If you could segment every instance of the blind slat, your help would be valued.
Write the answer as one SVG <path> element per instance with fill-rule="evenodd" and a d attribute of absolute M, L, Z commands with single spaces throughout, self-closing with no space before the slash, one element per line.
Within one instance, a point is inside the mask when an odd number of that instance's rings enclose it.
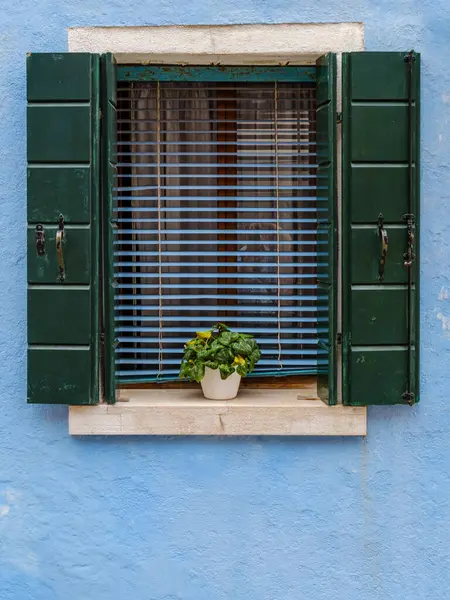
<path fill-rule="evenodd" d="M 289 146 L 315 146 L 316 142 L 292 141 L 280 141 L 276 144 L 275 140 L 271 141 L 217 141 L 179 141 L 165 140 L 160 142 L 150 141 L 146 142 L 140 141 L 136 141 L 128 142 L 121 140 L 115 144 L 122 146 L 152 146 L 156 147 L 160 145 L 165 147 L 174 145 L 183 147 L 184 146 L 194 147 L 201 146 L 245 146 L 249 145 L 254 146 L 275 146 L 275 143 L 278 147 Z"/>
<path fill-rule="evenodd" d="M 144 352 L 147 348 L 142 346 L 136 347 L 136 340 L 136 336 L 118 336 L 117 340 L 121 345 L 121 352 L 129 352 L 131 349 L 136 352 L 140 351 Z M 185 335 L 182 337 L 172 337 L 168 335 L 164 337 L 164 343 L 167 347 L 168 344 L 177 344 L 182 350 L 185 344 L 188 339 Z M 270 347 L 265 349 L 265 352 L 273 351 L 273 347 L 277 342 L 276 338 L 267 338 L 258 336 L 257 342 L 261 346 L 268 346 Z M 140 336 L 138 341 L 142 344 L 153 344 L 156 349 L 158 346 L 158 339 L 154 336 L 150 337 Z M 317 346 L 318 341 L 318 337 L 306 337 L 301 340 L 301 345 Z M 292 347 L 298 341 L 291 338 L 281 338 L 281 344 Z M 135 347 L 131 348 L 122 347 L 126 344 L 134 344 Z M 298 353 L 302 353 L 300 349 Z M 200 331 L 201 327 L 197 330 Z"/>
<path fill-rule="evenodd" d="M 171 229 L 165 231 L 166 235 L 202 235 L 221 234 L 223 235 L 238 234 L 249 236 L 252 232 L 247 229 L 204 229 Z M 121 234 L 146 235 L 154 235 L 157 229 L 121 229 Z M 282 234 L 290 234 L 294 235 L 300 233 L 300 231 L 295 229 L 283 229 Z M 258 230 L 258 234 L 274 235 L 274 231 L 270 229 Z M 301 222 L 311 224 L 321 222 L 317 219 L 306 219 Z M 184 240 L 179 240 L 179 243 L 184 243 Z M 242 244 L 242 240 L 235 242 Z M 278 242 L 273 241 L 270 243 L 275 244 Z M 292 242 L 284 242 L 289 245 Z M 257 233 L 253 233 L 253 235 L 257 235 Z M 167 243 L 166 239 L 163 243 Z"/>
<path fill-rule="evenodd" d="M 159 353 L 160 351 L 159 347 L 150 348 L 146 347 L 134 348 L 121 348 L 121 354 L 124 355 L 134 354 L 138 355 Z M 327 350 L 313 348 L 305 349 L 291 348 L 289 351 L 290 355 L 295 356 L 295 355 L 314 356 L 319 353 L 322 354 L 326 354 Z M 184 350 L 183 340 L 181 338 L 176 344 L 180 344 L 180 347 L 168 347 L 166 344 L 163 348 L 163 352 L 170 355 L 178 354 L 182 354 Z M 265 356 L 268 357 L 276 353 L 276 349 L 268 347 L 265 351 Z M 163 343 L 167 344 L 169 341 L 173 341 L 174 338 L 165 338 Z M 315 340 L 307 340 L 307 342 L 311 342 L 311 346 L 315 344 Z"/>
<path fill-rule="evenodd" d="M 192 218 L 183 217 L 183 224 L 190 223 L 219 223 L 223 224 L 232 223 L 254 223 L 256 219 L 248 218 L 242 218 L 234 219 L 226 217 L 221 219 L 196 217 Z M 180 218 L 160 217 L 156 216 L 152 218 L 146 217 L 147 218 L 139 217 L 138 221 L 133 218 L 115 218 L 113 222 L 120 223 L 158 223 L 180 223 Z M 302 218 L 284 218 L 280 217 L 277 219 L 269 218 L 258 218 L 258 223 L 272 223 L 276 222 L 283 223 L 295 223 L 299 224 L 304 223 L 315 223 L 318 219 Z M 310 213 L 323 212 L 327 210 L 324 208 L 319 209 L 315 208 L 305 208 L 304 212 Z M 184 231 L 184 230 L 168 229 L 167 233 L 173 233 L 173 231 Z M 245 229 L 241 231 L 252 234 L 252 230 Z M 135 232 L 140 232 L 138 228 Z M 254 235 L 259 232 L 253 232 Z M 209 233 L 211 230 L 207 230 Z M 191 230 L 186 230 L 188 232 Z"/>
<path fill-rule="evenodd" d="M 163 310 L 170 312 L 172 311 L 181 313 L 194 311 L 207 312 L 216 312 L 224 309 L 224 305 L 215 304 L 211 305 L 204 304 L 202 305 L 192 305 L 180 306 L 167 304 Z M 226 305 L 227 312 L 263 312 L 273 312 L 274 308 L 273 306 L 258 305 L 258 307 L 252 306 L 234 305 Z M 328 309 L 326 307 L 314 306 L 280 306 L 276 311 L 285 312 L 295 312 L 299 314 L 306 312 L 322 312 Z M 155 305 L 115 304 L 115 310 L 123 313 L 131 310 L 136 311 L 155 311 L 159 308 Z M 118 321 L 131 318 L 120 313 L 117 317 Z"/>
<path fill-rule="evenodd" d="M 284 333 L 290 333 L 294 334 L 305 333 L 314 334 L 323 333 L 327 333 L 328 329 L 327 328 L 301 327 L 284 327 L 283 329 Z M 119 333 L 133 332 L 146 333 L 152 332 L 159 333 L 159 327 L 149 327 L 145 326 L 137 327 L 124 327 L 120 326 L 115 328 L 115 331 Z M 279 330 L 275 327 L 256 328 L 240 327 L 240 331 L 243 333 L 248 333 L 256 335 L 259 333 L 270 333 L 277 334 Z M 180 326 L 178 327 L 172 327 L 168 326 L 164 327 L 164 331 L 171 332 L 176 332 L 178 333 L 182 331 L 188 334 L 196 333 L 197 328 Z"/>
<path fill-rule="evenodd" d="M 256 274 L 240 273 L 205 273 L 197 272 L 193 273 L 179 272 L 174 273 L 163 273 L 162 278 L 176 278 L 201 279 L 206 278 L 249 279 L 248 285 L 251 287 L 251 279 L 269 279 L 273 280 L 276 276 L 272 273 L 260 273 Z M 132 278 L 139 279 L 154 278 L 158 275 L 155 273 L 149 273 L 137 272 L 133 273 L 123 272 L 117 272 L 115 277 Z M 302 264 L 302 268 L 317 268 L 318 263 L 308 263 Z M 296 278 L 295 274 L 290 273 L 288 274 L 282 274 L 280 279 L 289 279 Z M 321 266 L 326 267 L 324 262 Z M 194 281 L 192 286 L 195 286 Z M 232 284 L 229 287 L 233 288 Z"/>
<path fill-rule="evenodd" d="M 161 374 L 161 381 L 170 381 L 178 379 L 179 369 L 163 369 L 162 371 L 154 370 L 141 370 L 132 372 L 121 370 L 116 371 L 117 375 L 122 378 L 124 383 L 128 382 L 127 376 L 134 382 L 158 381 Z M 283 367 L 282 372 L 283 375 L 307 374 L 317 374 L 317 367 L 321 366 L 325 366 L 329 363 L 325 360 L 310 361 L 304 360 L 295 361 L 297 366 L 289 368 Z M 259 374 L 268 376 L 277 374 L 277 369 L 281 375 L 281 369 L 278 364 L 278 370 L 276 367 L 270 372 L 261 368 L 261 371 L 257 366 L 251 376 L 258 376 Z M 297 367 L 305 367 L 305 371 L 300 371 Z M 135 376 L 138 372 L 140 378 Z"/>
<path fill-rule="evenodd" d="M 199 207 L 195 206 L 181 207 L 182 206 L 169 207 L 165 206 L 162 212 L 167 213 L 173 212 L 176 213 L 180 212 L 199 213 L 205 212 L 215 214 L 219 213 L 229 214 L 250 213 L 261 214 L 268 213 L 275 215 L 277 211 L 273 208 L 247 207 L 226 207 L 222 208 L 214 207 Z M 113 212 L 120 213 L 154 213 L 157 208 L 150 206 L 139 207 L 135 206 L 132 207 L 116 207 Z M 322 208 L 310 207 L 295 208 L 287 207 L 280 207 L 278 211 L 279 214 L 286 212 L 294 214 L 305 212 L 315 212 L 323 210 Z M 270 222 L 275 222 L 276 217 L 273 217 Z M 142 219 L 139 216 L 139 221 Z"/>
<path fill-rule="evenodd" d="M 311 174 L 300 175 L 296 174 L 283 175 L 269 174 L 264 174 L 257 177 L 255 175 L 243 174 L 222 174 L 218 175 L 206 174 L 179 174 L 181 173 L 169 174 L 161 175 L 161 179 L 181 178 L 194 178 L 198 179 L 209 178 L 213 179 L 217 178 L 224 179 L 252 179 L 257 182 L 268 179 L 311 179 Z M 121 175 L 122 180 L 130 178 L 135 179 L 150 178 L 153 176 L 148 174 L 125 174 Z M 258 185 L 253 187 L 259 187 Z"/>
<path fill-rule="evenodd" d="M 165 295 L 155 294 L 157 295 L 147 294 L 141 294 L 139 297 L 146 300 L 152 299 L 156 300 L 160 298 L 165 299 L 190 300 L 198 298 L 205 299 L 228 299 L 255 300 L 255 296 L 244 294 L 224 294 L 218 295 L 202 294 L 182 295 L 184 294 Z M 264 300 L 279 300 L 277 299 L 292 301 L 300 301 L 298 296 L 284 294 L 280 296 L 271 294 L 273 295 L 264 295 Z M 134 294 L 117 294 L 115 299 L 122 300 L 137 299 Z M 314 296 L 307 297 L 309 298 L 302 297 L 301 301 L 315 301 L 319 299 L 318 297 Z M 224 305 L 222 310 L 226 311 L 226 305 Z M 328 297 L 324 295 L 321 299 L 323 300 Z"/>
<path fill-rule="evenodd" d="M 159 261 L 155 262 L 147 261 L 142 262 L 136 261 L 117 261 L 114 266 L 121 267 L 143 267 L 158 266 L 162 264 L 164 268 L 168 268 L 184 266 L 193 267 L 222 267 L 225 265 L 228 267 L 235 266 L 244 268 L 255 267 L 261 267 L 261 262 L 251 262 L 247 261 L 243 262 L 223 262 L 165 262 Z M 302 257 L 321 256 L 319 255 L 328 256 L 328 253 L 302 252 L 297 254 L 297 256 Z M 280 264 L 283 268 L 294 267 L 298 267 L 300 263 L 296 262 L 289 263 L 284 261 Z M 276 267 L 278 263 L 274 262 L 269 263 L 265 261 L 264 266 L 267 267 Z M 283 258 L 287 258 L 288 255 L 283 255 Z"/>
<path fill-rule="evenodd" d="M 120 287 L 123 290 L 135 288 L 138 289 L 146 289 L 159 288 L 159 284 L 153 284 L 150 282 L 144 284 L 136 283 L 127 283 L 121 282 Z M 289 281 L 284 283 L 283 290 L 287 290 L 294 289 L 298 290 L 305 289 L 318 289 L 318 285 L 293 284 Z M 192 289 L 192 283 L 172 283 L 164 282 L 163 290 L 167 291 L 171 289 Z M 206 289 L 229 290 L 231 285 L 216 282 L 212 283 L 208 283 L 202 282 L 202 290 Z M 256 283 L 252 282 L 251 289 L 260 290 L 276 290 L 277 286 L 272 285 L 268 282 L 263 283 Z M 238 290 L 240 289 L 248 291 L 250 285 L 233 282 L 232 287 L 233 290 Z M 296 281 L 303 279 L 311 280 L 317 277 L 315 273 L 311 274 L 302 274 L 301 278 L 296 277 Z M 202 298 L 211 297 L 201 294 Z M 218 295 L 219 299 L 224 296 Z M 140 294 L 140 298 L 144 297 Z M 169 295 L 167 297 L 173 297 Z"/>
<path fill-rule="evenodd" d="M 185 201 L 202 203 L 203 202 L 219 202 L 219 200 L 223 200 L 223 196 L 200 196 L 192 195 L 188 196 L 180 195 L 179 196 L 165 195 L 164 200 L 166 203 L 171 201 L 178 202 Z M 272 196 L 253 196 L 233 196 L 233 201 L 240 204 L 249 203 L 255 203 L 268 202 L 272 203 L 277 199 Z M 153 202 L 157 201 L 157 195 L 142 195 L 121 195 L 115 197 L 115 203 L 122 202 L 125 200 L 133 200 L 133 204 L 140 203 L 145 203 L 149 200 Z M 297 203 L 307 201 L 313 201 L 317 198 L 313 196 L 298 195 L 289 197 L 282 197 L 280 201 L 282 204 L 290 202 Z M 320 201 L 324 200 L 325 196 L 316 196 Z M 123 208 L 120 206 L 116 206 L 115 210 L 119 211 Z M 212 210 L 218 210 L 217 203 Z M 151 210 L 153 207 L 148 205 Z M 303 191 L 299 188 L 299 192 Z M 128 207 L 132 209 L 134 207 Z M 256 207 L 251 208 L 256 209 Z"/>
<path fill-rule="evenodd" d="M 259 158 L 263 156 L 268 157 L 273 157 L 273 152 L 269 150 L 265 151 L 261 150 L 256 151 L 248 150 L 240 150 L 239 152 L 227 151 L 228 152 L 221 151 L 215 153 L 215 158 L 224 157 L 229 157 L 233 156 L 246 158 L 253 157 Z M 166 152 L 162 151 L 159 156 L 187 156 L 192 159 L 197 156 L 206 156 L 211 159 L 211 152 L 193 151 L 178 151 Z M 115 156 L 127 156 L 131 157 L 148 156 L 155 156 L 159 153 L 155 151 L 139 151 L 123 152 L 118 150 Z M 281 158 L 294 157 L 299 159 L 305 157 L 316 157 L 319 155 L 314 152 L 288 152 L 284 151 L 280 154 Z"/>
<path fill-rule="evenodd" d="M 223 163 L 204 163 L 198 162 L 190 163 L 182 162 L 178 163 L 170 162 L 162 162 L 159 167 L 170 168 L 198 168 L 223 167 Z M 246 169 L 275 168 L 276 165 L 272 163 L 236 163 L 237 170 Z M 310 169 L 317 168 L 319 165 L 315 163 L 279 163 L 278 168 L 301 169 Z M 151 162 L 152 163 L 133 162 L 133 169 L 146 168 L 150 167 L 155 168 L 157 167 L 157 163 Z M 120 162 L 116 165 L 119 167 L 127 167 L 131 163 L 124 162 Z M 123 172 L 120 177 L 124 177 Z"/>
<path fill-rule="evenodd" d="M 275 257 L 279 255 L 283 258 L 305 256 L 304 252 L 291 252 L 273 252 L 267 251 L 259 252 L 254 250 L 250 251 L 247 249 L 245 253 L 241 250 L 237 252 L 221 252 L 220 257 L 241 257 L 246 256 L 247 258 L 262 257 Z M 155 251 L 129 251 L 121 250 L 113 252 L 115 257 L 129 257 L 133 256 L 140 257 L 150 256 L 155 257 Z M 302 241 L 302 245 L 308 246 L 314 246 L 326 244 L 326 241 L 314 240 L 316 241 Z M 162 258 L 169 256 L 175 256 L 179 257 L 180 253 L 177 251 L 165 251 Z M 187 256 L 198 256 L 198 252 L 194 251 L 183 251 L 183 259 Z M 217 252 L 206 251 L 202 251 L 202 257 L 209 256 L 217 256 Z M 317 251 L 312 254 L 317 256 Z"/>
<path fill-rule="evenodd" d="M 216 190 L 224 190 L 228 191 L 237 190 L 272 190 L 278 187 L 274 185 L 266 185 L 250 186 L 238 185 L 240 186 L 232 185 L 188 185 L 181 184 L 177 185 L 144 186 L 119 186 L 114 188 L 114 191 L 133 191 L 157 189 L 164 190 L 168 189 L 177 190 L 185 190 L 189 189 L 202 190 L 207 190 L 211 189 Z M 327 189 L 327 186 L 312 186 L 302 185 L 301 190 L 310 190 Z M 284 185 L 277 188 L 281 191 L 294 190 L 298 190 L 300 186 L 290 186 Z"/>
<path fill-rule="evenodd" d="M 135 364 L 139 364 L 148 365 L 148 359 L 117 359 L 115 364 L 121 365 L 128 364 L 132 365 Z M 290 360 L 292 359 L 285 359 L 283 363 L 288 366 L 297 366 L 300 364 L 311 364 L 317 361 L 313 358 L 302 361 L 302 359 Z M 275 360 L 261 359 L 258 364 L 260 367 L 267 366 L 277 366 L 278 362 L 275 358 Z M 165 364 L 174 365 L 179 365 L 180 361 L 176 359 L 166 358 L 164 362 Z M 319 355 L 324 355 L 325 351 L 318 350 L 317 353 Z"/>
<path fill-rule="evenodd" d="M 160 320 L 163 322 L 172 322 L 176 321 L 181 323 L 194 321 L 200 323 L 204 322 L 209 323 L 211 322 L 211 317 L 195 316 L 196 317 L 182 315 L 170 316 L 164 313 L 161 319 L 159 315 L 156 316 L 140 315 L 139 320 L 144 323 L 148 322 L 152 322 Z M 327 318 L 314 316 L 310 317 L 289 316 L 287 317 L 279 317 L 281 322 L 292 323 L 325 323 Z M 247 315 L 243 317 L 235 316 L 232 317 L 233 322 L 260 322 L 260 317 L 255 317 Z M 116 317 L 117 322 L 124 324 L 124 323 L 135 320 L 137 319 L 132 316 L 122 316 L 124 315 Z M 272 317 L 264 314 L 265 323 L 270 324 L 278 321 L 278 316 Z M 272 306 L 272 313 L 277 312 L 276 307 Z M 258 312 L 257 307 L 254 312 Z M 169 308 L 165 310 L 170 310 Z"/>
<path fill-rule="evenodd" d="M 242 244 L 242 240 L 229 239 L 227 240 L 218 240 L 215 239 L 211 240 L 164 240 L 161 246 L 170 245 L 227 245 L 225 244 L 231 245 Z M 114 245 L 140 245 L 151 246 L 157 244 L 157 242 L 150 240 L 131 240 L 118 239 L 114 240 Z M 291 241 L 281 241 L 279 244 L 280 247 L 288 245 L 302 245 L 304 241 L 293 240 Z M 247 246 L 252 245 L 262 246 L 260 241 L 246 240 L 245 243 Z M 317 231 L 305 230 L 301 231 L 302 236 L 309 235 L 316 235 Z M 264 245 L 267 246 L 277 246 L 276 242 L 267 241 Z M 138 230 L 130 230 L 134 233 Z M 155 234 L 152 230 L 150 233 Z M 284 253 L 282 249 L 280 253 Z"/>

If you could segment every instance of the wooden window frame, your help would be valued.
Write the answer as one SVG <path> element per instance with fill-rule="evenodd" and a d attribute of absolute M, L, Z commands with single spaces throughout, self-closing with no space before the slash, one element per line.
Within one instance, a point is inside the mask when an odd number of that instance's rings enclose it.
<path fill-rule="evenodd" d="M 117 71 L 117 84 L 162 81 L 177 82 L 181 84 L 203 82 L 227 85 L 238 83 L 245 84 L 271 84 L 278 82 L 289 84 L 305 84 L 306 87 L 298 87 L 298 92 L 315 90 L 317 65 L 295 67 L 277 66 L 273 68 L 264 66 L 218 68 L 209 66 L 181 67 L 171 65 L 166 68 L 137 65 L 125 65 Z M 227 153 L 236 151 L 236 147 L 228 144 L 237 141 L 238 128 L 230 126 L 228 121 L 235 118 L 237 109 L 237 101 L 230 107 L 230 99 L 236 98 L 231 86 L 229 91 L 223 90 L 217 98 L 217 161 L 220 165 L 217 175 L 217 184 L 221 187 L 218 191 L 218 218 L 230 217 L 229 209 L 237 208 L 234 189 L 225 189 L 226 184 L 237 185 L 237 179 L 229 177 L 237 177 L 239 164 Z M 242 381 L 241 386 L 260 388 L 308 388 L 311 380 L 310 373 L 278 376 L 253 376 Z M 120 395 L 120 389 L 162 389 L 197 388 L 197 384 L 184 381 L 165 381 L 149 382 L 116 383 Z M 217 272 L 230 275 L 221 279 L 222 283 L 227 283 L 230 287 L 223 292 L 232 295 L 236 269 L 227 265 L 233 258 L 224 257 Z M 224 308 L 218 311 L 214 322 L 226 319 L 227 305 L 234 304 L 232 300 L 218 299 L 217 303 Z M 226 240 L 229 223 L 218 223 L 218 228 L 224 232 L 219 235 L 219 240 Z M 139 326 L 139 306 L 142 301 L 136 292 L 136 306 L 134 326 Z M 314 98 L 314 105 L 309 107 L 311 121 L 316 122 L 316 104 Z M 126 185 L 121 178 L 122 173 L 130 174 L 131 170 L 126 167 L 119 172 L 118 185 Z M 311 169 L 311 184 L 317 184 L 317 166 Z M 237 251 L 237 246 L 219 245 L 219 252 L 228 250 Z M 123 134 L 119 135 L 119 130 L 117 139 L 128 142 L 132 137 Z M 318 367 L 318 372 L 312 376 L 317 380 L 322 372 Z M 316 134 L 315 128 L 310 139 L 315 142 Z M 119 216 L 130 216 L 120 212 Z M 230 215 L 236 218 L 238 214 L 234 213 Z M 298 225 L 300 235 L 302 225 Z M 293 336 L 293 342 L 298 340 Z"/>

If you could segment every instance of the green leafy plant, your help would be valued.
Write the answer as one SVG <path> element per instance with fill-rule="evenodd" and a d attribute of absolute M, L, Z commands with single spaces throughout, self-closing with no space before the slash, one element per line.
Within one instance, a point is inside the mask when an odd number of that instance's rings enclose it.
<path fill-rule="evenodd" d="M 233 332 L 224 323 L 218 323 L 209 330 L 197 332 L 196 337 L 187 342 L 184 347 L 184 356 L 181 363 L 180 377 L 199 382 L 203 379 L 206 367 L 219 370 L 221 379 L 225 380 L 232 374 L 236 372 L 243 377 L 251 373 L 260 358 L 261 353 L 256 341 L 252 335 Z"/>

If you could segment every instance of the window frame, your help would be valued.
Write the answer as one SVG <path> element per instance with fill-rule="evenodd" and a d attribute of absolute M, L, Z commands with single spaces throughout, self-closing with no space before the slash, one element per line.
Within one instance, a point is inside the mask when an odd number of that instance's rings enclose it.
<path fill-rule="evenodd" d="M 315 128 L 317 109 L 315 105 L 318 92 L 317 89 L 318 83 L 318 71 L 323 67 L 313 66 L 286 66 L 280 65 L 271 67 L 263 66 L 240 67 L 232 66 L 185 66 L 171 65 L 166 67 L 156 66 L 132 65 L 118 65 L 116 69 L 116 82 L 119 90 L 124 85 L 143 82 L 160 82 L 163 84 L 166 82 L 182 84 L 211 84 L 214 86 L 223 84 L 251 84 L 272 85 L 276 82 L 287 85 L 296 84 L 305 85 L 302 89 L 309 90 L 315 106 L 309 111 L 314 113 L 314 140 L 317 134 Z M 244 382 L 247 386 L 287 388 L 299 387 L 303 387 L 302 380 L 303 377 L 312 375 L 316 378 L 323 378 L 326 386 L 328 379 L 328 372 L 318 363 L 315 374 L 312 367 L 303 369 L 304 372 L 286 373 L 282 373 L 283 377 L 271 375 L 254 375 Z M 327 303 L 316 300 L 318 308 L 318 318 L 320 311 L 320 316 L 328 318 L 331 317 L 330 330 L 330 334 L 317 334 L 319 338 L 316 349 L 320 352 L 322 360 L 328 356 L 328 340 L 334 338 L 335 325 L 334 320 L 334 309 L 328 305 L 334 302 L 334 296 L 324 291 L 324 296 L 328 297 Z M 144 381 L 145 377 L 140 378 L 138 372 L 136 372 L 135 378 L 131 377 L 130 383 L 134 387 L 139 387 L 139 384 L 148 389 L 153 387 L 157 387 L 163 389 L 172 384 L 177 383 L 179 387 L 184 387 L 188 383 L 177 380 L 176 383 L 173 378 L 162 379 L 160 382 L 154 381 Z M 333 149 L 335 115 L 330 113 L 328 117 L 328 107 L 324 107 L 327 112 L 327 117 L 332 119 L 333 123 L 327 127 L 327 132 L 331 131 L 331 138 L 327 142 L 328 150 L 332 152 L 333 156 L 328 158 L 328 151 L 326 156 L 322 157 L 322 162 L 330 159 L 335 160 Z M 323 240 L 321 243 L 329 244 L 329 248 L 332 252 L 334 237 L 328 238 L 327 229 L 318 223 L 317 226 L 317 237 Z M 328 77 L 328 70 L 325 75 L 321 70 L 322 77 L 320 90 L 324 90 L 329 88 Z M 318 166 L 314 165 L 316 172 L 313 177 L 314 185 L 318 185 L 318 178 L 320 170 L 323 168 L 322 163 Z M 325 264 L 317 266 L 317 269 L 327 271 L 326 263 L 332 262 L 331 256 L 324 259 Z M 119 389 L 128 387 L 127 383 L 117 378 L 116 384 Z M 325 288 L 319 274 L 317 284 L 317 293 Z M 120 284 L 114 290 L 114 294 L 121 293 L 130 293 L 125 290 L 121 291 Z M 108 370 L 113 368 L 112 362 L 107 362 L 106 366 Z M 113 214 L 109 215 L 112 220 L 115 217 L 116 205 L 114 205 Z M 330 210 L 334 213 L 335 211 L 327 204 L 326 208 L 322 208 L 322 210 Z M 115 301 L 108 299 L 108 304 L 112 306 L 116 305 Z M 286 351 L 285 359 L 294 358 L 289 355 L 289 350 Z M 222 319 L 216 316 L 210 324 Z M 118 183 L 118 185 L 131 185 L 126 179 L 124 184 Z M 106 126 L 105 131 L 109 136 L 110 128 Z M 329 75 L 334 80 L 334 69 Z M 136 301 L 139 301 L 139 293 L 136 291 Z M 111 292 L 106 285 L 106 293 L 112 294 Z M 115 195 L 115 199 L 120 202 L 120 196 Z M 106 319 L 107 326 L 110 326 L 110 319 Z M 170 305 L 164 307 L 164 310 L 170 310 Z M 318 209 L 319 205 L 314 203 L 314 208 Z M 301 224 L 299 227 L 299 234 L 301 237 Z M 321 94 L 321 107 L 324 102 Z M 334 190 L 331 188 L 331 195 L 334 196 Z M 327 348 L 324 348 L 325 344 L 324 335 L 325 335 Z M 119 128 L 117 131 L 117 139 L 119 139 Z M 233 321 L 231 314 L 227 319 Z M 106 256 L 107 261 L 111 262 L 109 256 Z M 320 261 L 319 254 L 315 260 Z M 292 338 L 293 343 L 299 340 Z M 208 327 L 208 324 L 204 324 L 203 328 Z M 114 358 L 121 358 L 121 357 L 119 351 L 119 355 Z M 328 64 L 328 54 L 326 58 L 327 66 Z M 318 320 L 317 327 L 321 327 Z M 240 167 L 236 162 L 236 168 Z M 317 246 L 317 252 L 319 252 L 319 246 Z M 291 277 L 296 278 L 295 273 Z M 139 322 L 139 316 L 135 319 Z M 136 341 L 139 341 L 139 337 L 136 337 Z M 120 171 L 118 175 L 120 182 Z M 329 86 L 334 89 L 334 85 Z M 130 216 L 128 213 L 124 216 Z M 124 210 L 131 210 L 127 208 Z M 301 262 L 299 266 L 301 269 Z M 115 324 L 117 327 L 117 320 Z"/>
<path fill-rule="evenodd" d="M 136 28 L 73 28 L 69 30 L 69 52 L 113 52 L 118 63 L 173 64 L 193 65 L 217 63 L 232 65 L 296 65 L 314 64 L 317 58 L 328 52 L 335 52 L 364 50 L 363 29 L 361 22 L 317 25 L 305 24 L 239 26 L 150 27 Z M 217 432 L 217 423 L 209 425 L 195 425 L 200 418 L 194 418 L 194 428 L 188 431 L 182 422 L 190 408 L 192 417 L 197 409 L 211 410 L 211 405 L 203 400 L 184 402 L 179 393 L 172 393 L 159 401 L 160 391 L 112 406 L 101 404 L 95 407 L 69 407 L 70 433 L 141 434 L 247 434 L 276 435 L 366 435 L 366 407 L 329 406 L 295 390 L 287 401 L 295 416 L 294 426 L 286 427 L 286 406 L 282 401 L 280 392 L 274 391 L 262 400 L 261 392 L 256 391 L 243 399 L 227 402 L 226 412 L 230 415 L 239 415 L 247 407 L 251 415 L 266 414 L 262 419 L 256 419 L 257 427 L 223 427 Z M 123 424 L 126 419 L 124 412 L 130 415 L 143 414 L 150 415 L 162 414 L 163 425 L 159 429 L 144 419 L 148 426 L 139 427 L 139 418 L 129 420 L 129 427 L 120 426 L 120 431 L 106 423 L 110 415 L 120 415 L 119 421 Z M 338 138 L 338 161 L 336 166 L 338 174 L 338 206 L 341 198 L 340 170 L 339 166 L 341 141 Z M 338 60 L 338 81 L 337 110 L 341 111 L 340 86 L 340 65 Z M 223 425 L 224 419 L 220 415 L 221 403 L 215 403 L 214 413 Z M 339 356 L 337 365 L 339 398 L 341 370 Z M 341 317 L 341 308 L 338 304 L 338 323 Z M 311 410 L 316 410 L 315 417 L 308 416 Z M 174 48 L 182 50 L 174 54 Z M 338 291 L 341 284 L 338 276 Z M 183 417 L 180 425 L 181 412 Z"/>

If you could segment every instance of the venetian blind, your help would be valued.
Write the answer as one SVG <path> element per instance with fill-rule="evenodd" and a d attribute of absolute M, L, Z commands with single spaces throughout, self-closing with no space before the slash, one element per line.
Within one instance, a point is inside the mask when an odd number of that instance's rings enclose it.
<path fill-rule="evenodd" d="M 176 380 L 185 341 L 220 320 L 238 331 L 254 333 L 263 353 L 254 375 L 285 375 L 318 372 L 327 368 L 326 351 L 318 346 L 318 336 L 327 330 L 327 306 L 320 300 L 317 282 L 327 265 L 327 240 L 317 227 L 326 212 L 326 188 L 318 183 L 315 126 L 315 86 L 311 83 L 154 82 L 121 82 L 118 89 L 118 176 L 114 199 L 116 228 L 114 241 L 116 351 L 116 372 L 119 382 Z"/>

